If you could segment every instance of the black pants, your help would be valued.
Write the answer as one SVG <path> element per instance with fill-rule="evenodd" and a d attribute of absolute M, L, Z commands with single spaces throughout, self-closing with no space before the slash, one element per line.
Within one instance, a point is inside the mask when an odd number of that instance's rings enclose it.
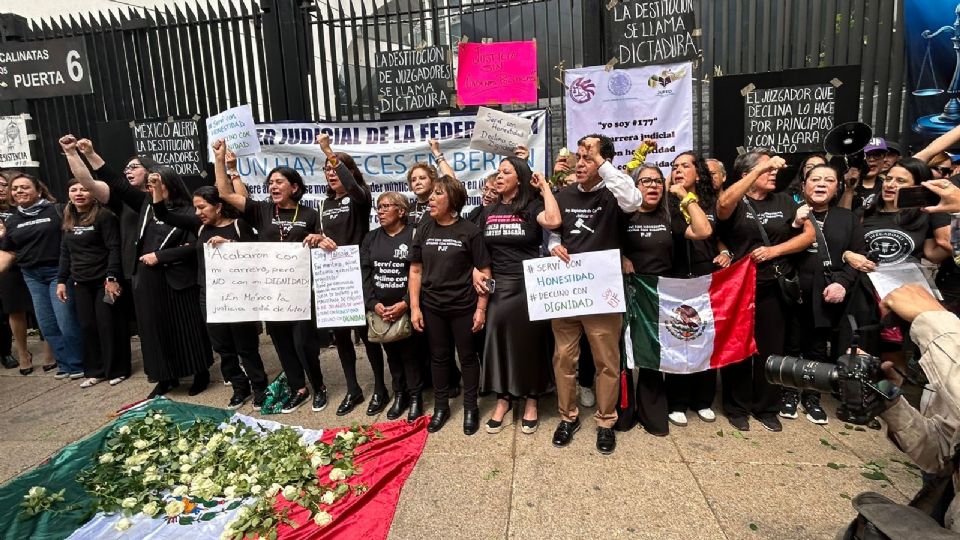
<path fill-rule="evenodd" d="M 408 338 L 390 343 L 380 344 L 371 343 L 371 348 L 376 348 L 380 353 L 381 349 L 386 355 L 387 364 L 391 375 L 392 388 L 395 395 L 406 392 L 410 395 L 419 394 L 423 390 L 422 373 L 419 360 L 414 355 L 413 340 Z"/>
<path fill-rule="evenodd" d="M 351 394 L 358 394 L 363 393 L 357 380 L 356 363 L 357 358 L 353 338 L 354 327 L 343 327 L 332 329 L 335 336 L 336 346 L 347 385 L 347 391 Z M 386 390 L 384 378 L 384 361 L 381 347 L 377 344 L 371 344 L 368 340 L 366 325 L 358 333 L 364 346 L 375 378 L 374 393 L 384 393 Z"/>
<path fill-rule="evenodd" d="M 808 360 L 835 363 L 837 347 L 836 334 L 832 328 L 816 328 L 812 307 L 812 298 L 809 302 L 805 299 L 805 303 L 791 309 L 789 320 L 789 330 L 785 348 L 785 355 L 801 357 Z M 819 392 L 812 390 L 803 390 L 801 394 L 803 397 L 812 396 L 819 398 Z M 831 345 L 834 352 L 830 353 Z"/>
<path fill-rule="evenodd" d="M 653 370 L 641 368 L 637 370 L 638 374 L 636 388 L 636 410 L 637 420 L 647 432 L 658 435 L 668 433 L 669 429 L 667 417 L 668 413 L 666 389 L 663 373 Z"/>
<path fill-rule="evenodd" d="M 414 332 L 410 338 L 412 345 L 412 353 L 421 370 L 421 386 L 424 388 L 431 388 L 434 386 L 431 355 L 426 332 Z M 449 383 L 451 387 L 459 386 L 461 381 L 461 373 L 455 361 L 450 370 L 450 374 Z"/>
<path fill-rule="evenodd" d="M 776 281 L 767 284 L 758 284 L 756 290 L 756 305 L 754 334 L 758 350 L 758 354 L 746 360 L 721 368 L 723 409 L 727 417 L 745 417 L 751 414 L 759 418 L 775 416 L 779 410 L 781 388 L 766 381 L 764 369 L 766 358 L 772 354 L 782 354 L 784 349 L 786 326 L 786 306 Z"/>
<path fill-rule="evenodd" d="M 319 354 L 317 331 L 313 320 L 287 322 L 266 322 L 266 329 L 272 340 L 290 387 L 293 392 L 305 387 L 306 383 L 304 371 L 309 379 L 315 393 L 324 388 L 323 378 L 318 358 Z"/>
<path fill-rule="evenodd" d="M 207 329 L 213 350 L 220 356 L 221 370 L 225 380 L 231 382 L 235 391 L 245 392 L 256 391 L 264 391 L 269 383 L 259 351 L 259 323 L 253 322 L 238 322 L 236 323 L 207 323 Z"/>
<path fill-rule="evenodd" d="M 12 338 L 13 338 L 7 314 L 0 311 L 0 356 L 4 356 L 11 355 L 12 351 Z"/>
<path fill-rule="evenodd" d="M 75 309 L 84 339 L 84 373 L 88 377 L 112 379 L 119 377 L 129 377 L 131 373 L 131 358 L 129 328 L 120 305 L 103 303 L 104 287 L 102 280 L 93 282 L 76 282 L 74 288 Z M 124 290 L 122 294 L 130 294 L 128 290 Z"/>
<path fill-rule="evenodd" d="M 580 356 L 578 362 L 578 382 L 581 387 L 592 388 L 594 385 L 596 370 L 592 353 L 586 333 L 580 338 Z"/>
<path fill-rule="evenodd" d="M 480 374 L 479 360 L 475 347 L 475 342 L 472 330 L 473 320 L 473 310 L 462 313 L 452 314 L 432 311 L 428 309 L 423 309 L 424 323 L 432 361 L 432 372 L 434 384 L 435 408 L 440 409 L 449 408 L 448 398 L 452 371 L 456 364 L 454 350 L 459 358 L 463 383 L 464 410 L 476 409 Z"/>
<path fill-rule="evenodd" d="M 709 369 L 701 372 L 688 374 L 665 374 L 666 395 L 668 403 L 668 407 L 671 412 L 684 412 L 688 410 L 699 410 L 711 407 L 715 398 L 717 381 L 717 373 L 715 369 Z"/>

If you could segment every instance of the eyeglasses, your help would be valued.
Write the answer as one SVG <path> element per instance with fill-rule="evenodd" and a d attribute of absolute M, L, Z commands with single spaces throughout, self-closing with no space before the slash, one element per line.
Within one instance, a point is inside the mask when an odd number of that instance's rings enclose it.
<path fill-rule="evenodd" d="M 336 170 L 336 168 L 328 165 L 323 167 L 324 172 L 332 172 Z"/>
<path fill-rule="evenodd" d="M 398 207 L 400 205 L 389 203 L 385 203 L 383 204 L 378 204 L 376 208 L 378 211 L 385 210 L 389 210 L 389 209 L 394 207 Z"/>
<path fill-rule="evenodd" d="M 124 172 L 127 172 L 135 170 L 141 168 L 146 168 L 141 164 L 129 164 L 124 168 Z"/>
<path fill-rule="evenodd" d="M 642 177 L 638 179 L 638 183 L 639 183 L 645 187 L 654 187 L 658 185 L 663 185 L 664 181 L 662 179 L 655 177 Z"/>

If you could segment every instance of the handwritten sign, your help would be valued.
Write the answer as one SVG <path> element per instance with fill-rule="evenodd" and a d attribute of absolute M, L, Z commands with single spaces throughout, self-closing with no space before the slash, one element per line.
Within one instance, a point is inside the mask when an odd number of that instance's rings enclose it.
<path fill-rule="evenodd" d="M 778 154 L 822 151 L 824 138 L 834 126 L 834 114 L 836 102 L 836 89 L 831 83 L 807 86 L 755 89 L 746 94 L 744 110 L 744 144 L 747 149 L 770 148 Z"/>
<path fill-rule="evenodd" d="M 452 78 L 452 68 L 449 62 L 450 51 L 448 46 L 431 46 L 420 49 L 382 52 L 376 54 L 378 109 L 379 113 L 391 113 L 433 109 L 448 108 L 450 104 L 449 93 L 449 84 Z"/>
<path fill-rule="evenodd" d="M 620 263 L 620 250 L 606 250 L 571 255 L 571 263 L 564 263 L 557 256 L 523 261 L 529 320 L 541 320 L 584 315 L 625 312 L 626 306 Z"/>
<path fill-rule="evenodd" d="M 892 291 L 903 285 L 912 284 L 919 284 L 925 289 L 933 295 L 940 297 L 940 295 L 934 293 L 920 268 L 916 263 L 910 262 L 887 265 L 879 265 L 875 271 L 866 274 L 869 278 L 875 289 L 879 298 L 883 299 Z"/>
<path fill-rule="evenodd" d="M 605 23 L 607 50 L 605 58 L 617 58 L 619 67 L 633 67 L 651 64 L 662 64 L 694 59 L 700 55 L 699 34 L 696 30 L 693 1 L 656 2 L 648 0 L 631 0 L 619 3 L 609 2 L 605 17 Z"/>
<path fill-rule="evenodd" d="M 219 114 L 207 118 L 206 124 L 208 139 L 211 143 L 219 139 L 225 139 L 228 148 L 234 151 L 239 156 L 250 155 L 259 153 L 261 148 L 252 114 L 252 110 L 249 104 L 226 110 Z M 213 162 L 214 158 L 212 148 L 209 152 L 209 161 Z"/>
<path fill-rule="evenodd" d="M 0 167 L 9 168 L 38 167 L 39 163 L 33 160 L 29 143 L 30 137 L 28 133 L 25 118 L 21 116 L 2 116 L 0 120 Z"/>
<path fill-rule="evenodd" d="M 239 242 L 223 244 L 216 248 L 209 245 L 203 246 L 206 271 L 206 305 L 208 322 L 281 321 L 307 320 L 311 318 L 310 289 L 310 257 L 308 249 L 299 244 Z"/>
<path fill-rule="evenodd" d="M 131 122 L 137 156 L 145 156 L 170 167 L 182 176 L 205 176 L 199 133 L 198 122 L 191 118 L 168 121 Z"/>
<path fill-rule="evenodd" d="M 480 106 L 477 116 L 477 120 L 470 143 L 470 148 L 499 155 L 510 156 L 514 155 L 514 149 L 519 145 L 528 146 L 530 137 L 532 133 L 532 120 Z"/>
<path fill-rule="evenodd" d="M 458 65 L 457 82 L 458 102 L 462 105 L 481 105 L 537 102 L 537 57 L 535 41 L 484 43 L 458 43 Z"/>
<path fill-rule="evenodd" d="M 360 326 L 365 325 L 365 315 L 359 254 L 359 245 L 338 246 L 332 253 L 322 249 L 312 249 L 312 267 L 314 282 L 314 293 L 316 304 L 316 320 L 318 328 L 326 328 Z"/>

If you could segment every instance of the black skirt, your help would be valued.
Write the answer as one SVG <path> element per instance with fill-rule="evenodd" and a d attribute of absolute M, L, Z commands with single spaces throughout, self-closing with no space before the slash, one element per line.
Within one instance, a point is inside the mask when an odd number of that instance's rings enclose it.
<path fill-rule="evenodd" d="M 529 321 L 523 277 L 496 277 L 496 291 L 491 295 L 487 310 L 486 329 L 480 388 L 482 393 L 508 394 L 514 397 L 539 396 L 554 389 L 551 357 L 552 347 L 552 333 L 549 321 Z"/>
<path fill-rule="evenodd" d="M 134 283 L 133 292 L 141 342 L 144 370 L 150 380 L 159 381 L 191 376 L 210 367 L 213 363 L 212 350 L 206 330 L 204 318 L 198 301 L 199 287 L 194 286 L 181 290 L 172 289 L 164 277 L 163 269 L 138 263 Z"/>
<path fill-rule="evenodd" d="M 5 314 L 9 314 L 30 312 L 33 310 L 31 297 L 19 266 L 14 264 L 5 272 L 0 273 L 0 313 Z"/>

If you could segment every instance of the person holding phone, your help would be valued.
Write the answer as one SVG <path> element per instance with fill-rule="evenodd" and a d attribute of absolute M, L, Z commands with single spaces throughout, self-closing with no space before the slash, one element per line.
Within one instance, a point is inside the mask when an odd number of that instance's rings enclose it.
<path fill-rule="evenodd" d="M 72 178 L 68 183 L 69 203 L 65 206 L 62 227 L 63 233 L 56 293 L 59 300 L 64 303 L 68 302 L 71 287 L 85 348 L 84 373 L 87 379 L 80 383 L 80 388 L 88 388 L 105 381 L 114 386 L 127 379 L 131 373 L 131 356 L 129 332 L 122 309 L 116 301 L 123 292 L 119 280 L 122 276 L 120 232 L 120 222 L 116 215 L 99 204 L 78 180 Z"/>

